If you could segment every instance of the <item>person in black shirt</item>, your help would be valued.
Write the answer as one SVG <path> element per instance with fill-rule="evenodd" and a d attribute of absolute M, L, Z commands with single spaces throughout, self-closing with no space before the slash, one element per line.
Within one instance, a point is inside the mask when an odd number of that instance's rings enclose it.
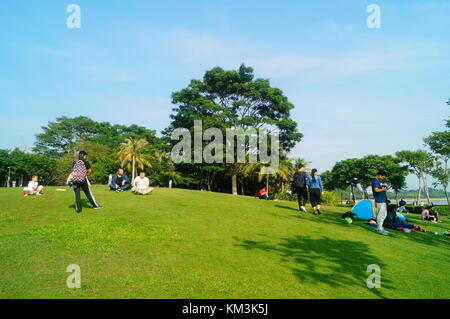
<path fill-rule="evenodd" d="M 293 192 L 297 194 L 299 208 L 299 212 L 307 213 L 306 209 L 304 205 L 305 205 L 308 199 L 308 193 L 307 186 L 309 181 L 309 177 L 305 172 L 305 167 L 304 165 L 300 165 L 298 171 L 294 174 L 293 178 L 292 187 Z"/>
<path fill-rule="evenodd" d="M 91 192 L 89 182 L 87 176 L 91 169 L 90 163 L 86 160 L 87 154 L 84 150 L 79 152 L 78 160 L 74 161 L 72 165 L 72 169 L 73 171 L 71 175 L 72 185 L 75 195 L 75 208 L 78 213 L 82 213 L 82 208 L 80 194 L 82 189 L 91 204 L 95 209 L 99 209 L 104 207 L 97 203 L 94 197 Z"/>

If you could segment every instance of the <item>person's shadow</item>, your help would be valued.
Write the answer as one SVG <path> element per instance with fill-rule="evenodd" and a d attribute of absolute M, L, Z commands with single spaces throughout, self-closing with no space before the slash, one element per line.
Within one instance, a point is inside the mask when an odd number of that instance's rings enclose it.
<path fill-rule="evenodd" d="M 86 208 L 92 208 L 92 207 L 88 200 L 84 198 L 82 198 L 81 201 L 81 205 L 83 209 Z M 75 209 L 75 205 L 74 203 L 68 206 L 70 207 L 68 208 Z"/>
<path fill-rule="evenodd" d="M 372 274 L 367 271 L 368 266 L 374 264 L 379 266 L 382 273 L 384 265 L 379 258 L 374 255 L 370 254 L 368 245 L 362 242 L 346 240 L 339 240 L 327 237 L 317 239 L 301 236 L 297 236 L 289 238 L 281 238 L 280 242 L 276 244 L 265 241 L 242 240 L 235 238 L 239 242 L 236 246 L 251 250 L 260 250 L 273 253 L 279 256 L 280 260 L 284 262 L 294 262 L 295 266 L 289 266 L 293 274 L 302 282 L 322 283 L 332 287 L 349 286 L 357 286 L 367 289 L 366 279 Z M 384 289 L 391 288 L 391 281 L 381 277 L 381 287 Z M 381 298 L 385 298 L 378 288 L 374 288 L 369 290 L 377 296 Z"/>
<path fill-rule="evenodd" d="M 286 209 L 294 211 L 298 211 L 299 210 L 295 208 L 290 206 L 280 205 L 281 204 L 276 204 L 275 207 L 279 208 Z"/>

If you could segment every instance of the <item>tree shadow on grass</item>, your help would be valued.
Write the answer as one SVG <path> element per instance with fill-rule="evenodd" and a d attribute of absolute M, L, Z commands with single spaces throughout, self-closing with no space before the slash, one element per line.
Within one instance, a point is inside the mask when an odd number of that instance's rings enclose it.
<path fill-rule="evenodd" d="M 281 262 L 293 262 L 296 266 L 289 266 L 293 274 L 302 282 L 320 283 L 325 284 L 331 287 L 343 287 L 348 286 L 368 289 L 379 298 L 385 298 L 379 288 L 369 289 L 366 282 L 368 277 L 371 273 L 367 273 L 367 267 L 372 264 L 380 266 L 382 274 L 384 265 L 379 258 L 369 253 L 369 248 L 367 244 L 358 241 L 338 240 L 327 237 L 316 239 L 301 236 L 297 236 L 290 238 L 282 238 L 279 244 L 264 241 L 242 240 L 235 238 L 239 243 L 235 245 L 249 250 L 259 250 L 272 253 L 279 255 Z M 391 282 L 381 276 L 381 287 L 384 289 L 392 288 Z"/>

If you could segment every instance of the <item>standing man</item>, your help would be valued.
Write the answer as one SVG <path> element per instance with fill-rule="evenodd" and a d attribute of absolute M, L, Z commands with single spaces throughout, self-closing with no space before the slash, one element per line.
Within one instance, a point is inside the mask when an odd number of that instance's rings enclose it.
<path fill-rule="evenodd" d="M 309 181 L 309 177 L 305 172 L 305 167 L 304 165 L 300 165 L 297 172 L 294 175 L 292 184 L 293 192 L 297 194 L 299 208 L 299 212 L 307 213 L 306 209 L 304 205 L 306 204 L 308 197 L 307 184 L 308 186 Z"/>
<path fill-rule="evenodd" d="M 386 235 L 390 234 L 383 228 L 383 223 L 387 215 L 387 202 L 388 202 L 386 193 L 388 189 L 385 185 L 381 183 L 386 176 L 387 175 L 385 171 L 379 171 L 377 175 L 372 179 L 372 190 L 375 201 L 376 206 L 377 224 L 377 233 L 381 235 Z"/>

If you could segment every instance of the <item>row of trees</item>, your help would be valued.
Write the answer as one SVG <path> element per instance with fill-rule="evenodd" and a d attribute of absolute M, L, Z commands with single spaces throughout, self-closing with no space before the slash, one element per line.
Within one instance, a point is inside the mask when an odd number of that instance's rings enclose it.
<path fill-rule="evenodd" d="M 43 183 L 59 185 L 63 184 L 71 170 L 71 165 L 78 151 L 82 149 L 88 152 L 93 171 L 90 178 L 93 183 L 106 183 L 110 174 L 122 166 L 134 179 L 138 169 L 147 169 L 152 185 L 165 186 L 171 180 L 180 187 L 247 195 L 253 195 L 264 184 L 271 194 L 280 193 L 286 190 L 291 177 L 302 160 L 289 158 L 287 154 L 303 136 L 297 129 L 297 124 L 289 114 L 294 107 L 280 89 L 272 87 L 267 79 L 254 79 L 253 68 L 241 65 L 238 70 L 226 70 L 216 67 L 206 72 L 203 78 L 192 80 L 187 87 L 172 94 L 172 102 L 175 106 L 169 125 L 158 138 L 155 131 L 136 125 L 120 125 L 96 121 L 84 116 L 72 118 L 60 117 L 44 126 L 41 133 L 37 135 L 32 155 L 16 149 L 12 151 L 3 150 L 0 159 L 0 181 L 4 185 L 9 175 L 20 184 L 32 174 L 40 175 Z M 435 132 L 424 140 L 430 151 L 402 151 L 393 156 L 369 155 L 359 159 L 349 159 L 336 163 L 332 170 L 323 174 L 325 186 L 330 190 L 350 189 L 353 199 L 358 188 L 366 198 L 371 179 L 380 168 L 389 172 L 388 182 L 397 195 L 405 186 L 405 178 L 411 172 L 419 178 L 418 203 L 423 192 L 428 199 L 427 175 L 432 175 L 447 192 L 449 173 L 448 164 L 450 119 L 444 132 Z M 216 128 L 226 137 L 226 129 L 261 130 L 270 138 L 276 132 L 279 137 L 279 169 L 271 172 L 267 164 L 261 163 L 261 155 L 257 149 L 253 149 L 248 137 L 234 140 L 234 147 L 243 146 L 246 163 L 238 163 L 236 150 L 230 163 L 226 163 L 229 156 L 225 151 L 225 144 L 222 150 L 214 149 L 214 155 L 222 158 L 224 163 L 173 163 L 170 153 L 177 141 L 171 139 L 172 132 L 178 128 L 185 128 L 194 136 L 196 120 L 202 120 L 202 133 L 211 128 Z M 210 144 L 211 140 L 201 138 L 202 150 Z M 260 160 L 256 163 L 248 163 L 249 156 L 255 156 Z"/>
<path fill-rule="evenodd" d="M 332 170 L 324 173 L 323 176 L 325 187 L 330 190 L 350 190 L 351 198 L 355 202 L 355 192 L 358 188 L 366 199 L 369 197 L 367 190 L 374 175 L 380 170 L 385 170 L 388 174 L 387 182 L 394 192 L 398 203 L 398 193 L 406 187 L 406 175 L 413 174 L 417 177 L 419 186 L 417 192 L 416 203 L 421 203 L 423 193 L 430 204 L 431 202 L 427 178 L 427 176 L 431 176 L 435 179 L 434 186 L 443 188 L 449 207 L 450 203 L 448 192 L 448 187 L 450 176 L 450 171 L 448 167 L 448 163 L 450 156 L 450 120 L 446 120 L 446 130 L 439 132 L 434 132 L 428 137 L 424 138 L 424 146 L 428 147 L 430 151 L 424 150 L 420 150 L 410 151 L 406 150 L 397 152 L 394 156 L 389 156 L 369 155 L 359 159 L 354 158 L 341 161 L 335 164 Z M 450 106 L 450 100 L 446 103 Z"/>
<path fill-rule="evenodd" d="M 377 155 L 368 155 L 360 159 L 354 158 L 341 161 L 335 164 L 331 171 L 327 171 L 322 174 L 325 188 L 329 190 L 345 190 L 350 189 L 350 194 L 352 201 L 356 201 L 355 194 L 356 189 L 360 189 L 365 199 L 369 197 L 368 189 L 371 185 L 372 178 L 376 175 L 379 170 L 385 170 L 388 174 L 387 181 L 395 192 L 398 200 L 398 192 L 406 186 L 406 177 L 408 174 L 408 169 L 401 165 L 402 159 L 388 155 L 381 156 Z"/>

